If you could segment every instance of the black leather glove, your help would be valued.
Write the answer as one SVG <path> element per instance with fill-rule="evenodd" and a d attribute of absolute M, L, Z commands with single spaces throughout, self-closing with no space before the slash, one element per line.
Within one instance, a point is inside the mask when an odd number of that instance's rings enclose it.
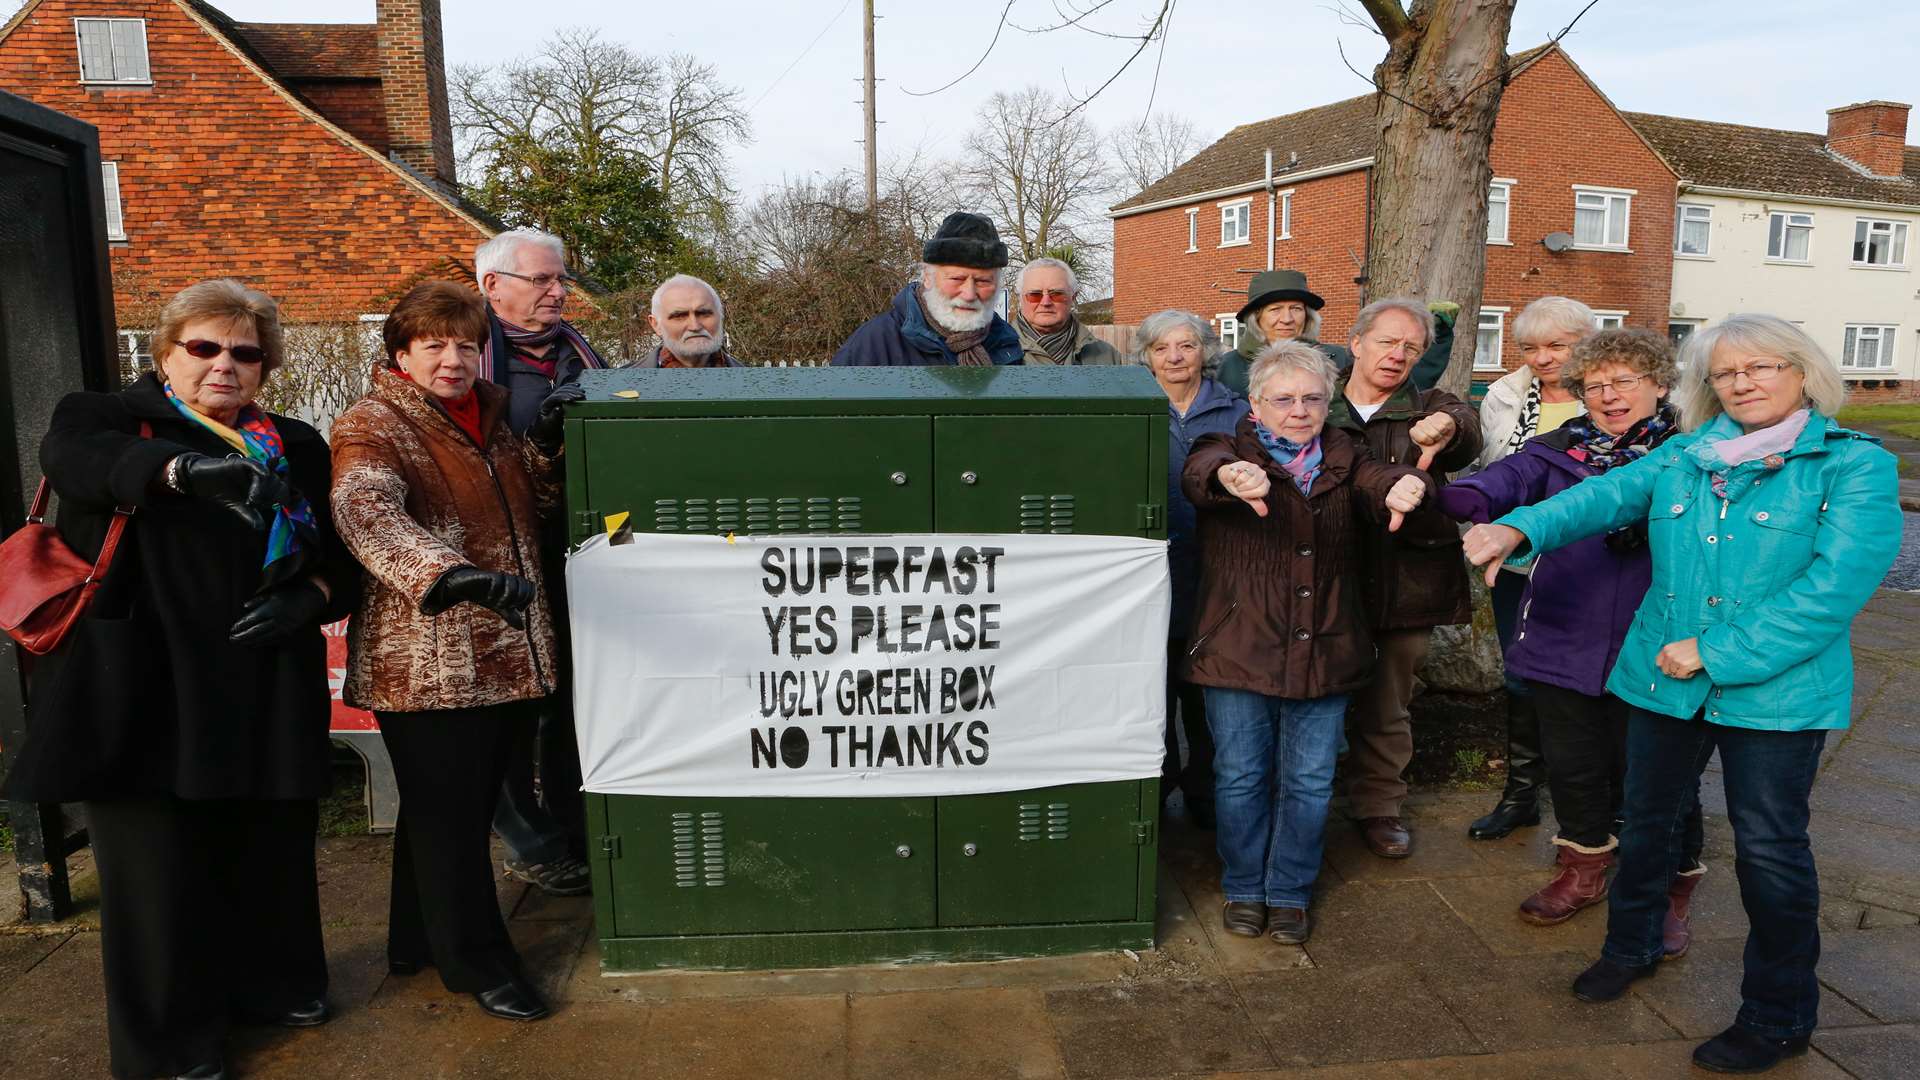
<path fill-rule="evenodd" d="M 533 584 L 525 578 L 501 572 L 488 571 L 472 566 L 460 566 L 446 571 L 430 589 L 422 605 L 423 615 L 436 615 L 461 602 L 472 602 L 493 611 L 514 628 L 524 630 L 526 626 L 524 611 L 534 599 L 535 592 Z"/>
<path fill-rule="evenodd" d="M 320 589 L 310 581 L 302 580 L 273 589 L 250 599 L 244 607 L 242 614 L 230 628 L 229 642 L 242 645 L 263 645 L 278 641 L 302 629 L 317 625 L 327 602 Z"/>
<path fill-rule="evenodd" d="M 228 509 L 255 531 L 265 531 L 277 505 L 293 502 L 293 495 L 287 484 L 264 465 L 251 459 L 237 455 L 220 458 L 190 452 L 176 457 L 175 476 L 178 490 L 186 496 L 205 499 Z"/>
<path fill-rule="evenodd" d="M 562 447 L 564 412 L 566 404 L 584 400 L 584 387 L 577 381 L 558 386 L 544 399 L 526 433 L 528 440 L 543 453 L 550 457 L 558 454 Z"/>

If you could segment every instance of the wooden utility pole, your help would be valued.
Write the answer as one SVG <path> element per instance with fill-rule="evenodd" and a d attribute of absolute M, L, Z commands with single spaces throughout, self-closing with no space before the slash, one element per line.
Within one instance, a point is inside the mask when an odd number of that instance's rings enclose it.
<path fill-rule="evenodd" d="M 877 220 L 878 189 L 877 184 L 877 119 L 875 93 L 875 23 L 874 0 L 863 0 L 864 13 L 863 28 L 864 92 L 863 96 L 865 177 L 867 209 L 871 219 Z"/>

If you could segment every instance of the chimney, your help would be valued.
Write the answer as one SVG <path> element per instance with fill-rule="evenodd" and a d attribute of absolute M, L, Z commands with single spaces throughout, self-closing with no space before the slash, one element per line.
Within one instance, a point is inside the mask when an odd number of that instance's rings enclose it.
<path fill-rule="evenodd" d="M 1875 100 L 1828 110 L 1827 147 L 1874 175 L 1885 177 L 1901 176 L 1904 172 L 1905 142 L 1910 105 L 1889 101 Z"/>
<path fill-rule="evenodd" d="M 454 190 L 456 181 L 445 72 L 439 0 L 377 0 L 377 33 L 382 88 L 391 157 L 448 191 Z"/>

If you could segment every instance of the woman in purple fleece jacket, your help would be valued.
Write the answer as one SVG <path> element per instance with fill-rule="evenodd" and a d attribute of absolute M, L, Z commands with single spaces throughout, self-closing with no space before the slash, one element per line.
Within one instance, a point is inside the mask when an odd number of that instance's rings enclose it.
<path fill-rule="evenodd" d="M 1621 803 L 1627 709 L 1604 685 L 1652 577 L 1644 525 L 1635 525 L 1566 546 L 1540 558 L 1524 594 L 1507 662 L 1511 672 L 1534 688 L 1552 799 L 1558 821 L 1556 871 L 1550 882 L 1522 903 L 1519 917 L 1537 925 L 1553 925 L 1604 899 L 1617 842 L 1615 819 Z M 1519 452 L 1441 490 L 1438 506 L 1455 519 L 1483 523 L 1556 494 L 1582 480 L 1637 459 L 1678 431 L 1667 393 L 1678 375 L 1667 339 L 1646 330 L 1600 332 L 1579 343 L 1560 374 L 1563 385 L 1584 399 L 1588 413 L 1527 441 Z M 1688 822 L 1682 864 L 1672 883 L 1665 945 L 1671 957 L 1684 953 L 1689 935 L 1686 920 L 1687 901 L 1700 875 L 1701 822 L 1697 805 Z"/>

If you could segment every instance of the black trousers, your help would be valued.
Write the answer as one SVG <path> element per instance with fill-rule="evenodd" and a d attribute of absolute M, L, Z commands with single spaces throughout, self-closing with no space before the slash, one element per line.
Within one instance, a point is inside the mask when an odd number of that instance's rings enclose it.
<path fill-rule="evenodd" d="M 1631 707 L 1609 693 L 1598 697 L 1528 679 L 1536 706 L 1552 801 L 1560 838 L 1585 847 L 1604 847 L 1613 833 L 1613 820 L 1621 814 L 1625 788 L 1627 728 Z M 1704 843 L 1703 822 L 1696 781 L 1691 798 L 1691 808 L 1681 825 L 1681 859 L 1678 870 L 1696 865 Z"/>
<path fill-rule="evenodd" d="M 492 989 L 520 975 L 520 965 L 499 908 L 489 847 L 495 805 L 512 750 L 528 736 L 542 703 L 536 700 L 474 708 L 400 713 L 375 713 L 393 765 L 400 801 L 393 855 L 388 951 L 390 960 L 434 964 L 449 991 L 476 992 Z"/>
<path fill-rule="evenodd" d="M 1164 802 L 1176 786 L 1182 790 L 1189 808 L 1198 803 L 1210 811 L 1214 800 L 1213 766 L 1214 746 L 1206 718 L 1203 688 L 1177 679 L 1174 670 L 1186 651 L 1186 641 L 1170 638 L 1168 645 L 1163 763 L 1160 796 Z M 1179 732 L 1184 729 L 1188 751 L 1186 763 L 1182 767 Z"/>
<path fill-rule="evenodd" d="M 326 993 L 327 975 L 318 903 L 315 852 L 318 813 L 316 800 L 183 800 L 171 798 L 89 802 L 85 808 L 101 891 L 101 930 L 112 1075 L 124 1079 L 171 1076 L 220 1059 L 233 1012 L 278 1013 Z"/>

